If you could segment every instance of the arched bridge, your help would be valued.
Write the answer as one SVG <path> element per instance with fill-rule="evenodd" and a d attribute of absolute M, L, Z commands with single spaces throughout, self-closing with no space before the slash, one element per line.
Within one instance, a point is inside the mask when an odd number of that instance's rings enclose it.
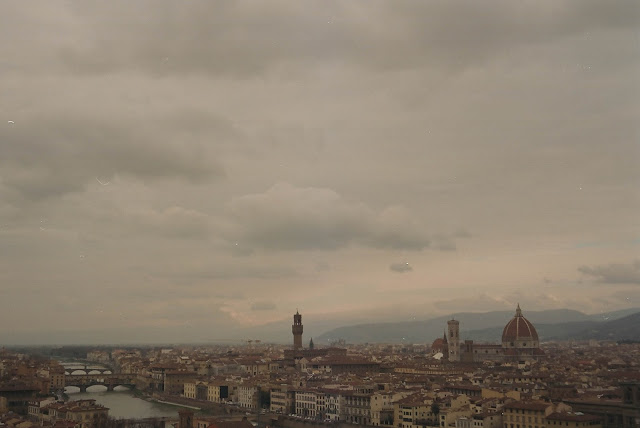
<path fill-rule="evenodd" d="M 110 375 L 113 371 L 110 367 L 93 367 L 89 365 L 79 365 L 77 366 L 65 366 L 65 373 L 67 376 L 71 374 L 76 371 L 84 371 L 86 375 L 92 372 L 97 372 L 101 374 L 107 374 L 108 371 Z"/>
<path fill-rule="evenodd" d="M 86 388 L 91 386 L 98 385 L 106 386 L 108 390 L 112 390 L 117 386 L 124 386 L 134 388 L 135 384 L 136 376 L 129 374 L 90 374 L 85 375 L 75 375 L 65 376 L 65 386 L 72 386 L 80 388 L 81 391 L 86 391 Z"/>

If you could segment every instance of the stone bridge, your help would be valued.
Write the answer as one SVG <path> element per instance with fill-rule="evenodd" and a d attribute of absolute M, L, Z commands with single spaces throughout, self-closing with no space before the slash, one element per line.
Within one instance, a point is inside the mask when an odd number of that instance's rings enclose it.
<path fill-rule="evenodd" d="M 75 371 L 84 371 L 86 375 L 92 372 L 98 372 L 103 375 L 105 372 L 110 372 L 109 374 L 113 373 L 113 369 L 109 367 L 93 367 L 90 365 L 79 365 L 75 366 L 65 366 L 65 374 L 68 376 Z"/>
<path fill-rule="evenodd" d="M 117 386 L 125 386 L 131 388 L 135 388 L 136 375 L 128 374 L 88 374 L 84 375 L 73 375 L 65 376 L 65 386 L 71 386 L 78 387 L 83 393 L 89 386 L 99 385 L 106 386 L 109 391 L 113 390 Z"/>

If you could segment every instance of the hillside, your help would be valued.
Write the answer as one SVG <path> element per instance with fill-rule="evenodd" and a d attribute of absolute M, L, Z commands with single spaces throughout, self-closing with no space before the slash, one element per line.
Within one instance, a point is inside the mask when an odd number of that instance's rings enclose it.
<path fill-rule="evenodd" d="M 587 339 L 608 340 L 627 340 L 640 341 L 640 311 L 639 312 L 614 320 L 596 324 L 576 333 L 573 338 L 585 340 Z"/>
<path fill-rule="evenodd" d="M 460 313 L 434 318 L 424 321 L 362 324 L 337 328 L 324 333 L 317 338 L 316 343 L 330 343 L 337 340 L 342 339 L 349 343 L 429 343 L 443 334 L 447 321 L 452 318 L 460 321 L 460 328 L 461 338 L 487 342 L 500 342 L 503 327 L 515 313 L 511 311 L 495 311 L 484 313 Z M 603 320 L 614 320 L 627 316 L 629 312 L 639 312 L 638 308 L 626 310 L 592 315 L 588 315 L 578 311 L 565 309 L 541 311 L 528 311 L 523 314 L 535 325 L 541 340 L 570 338 L 612 322 Z"/>

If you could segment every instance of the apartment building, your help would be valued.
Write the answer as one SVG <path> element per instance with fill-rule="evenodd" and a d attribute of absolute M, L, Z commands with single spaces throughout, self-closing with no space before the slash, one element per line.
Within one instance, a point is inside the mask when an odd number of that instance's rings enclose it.
<path fill-rule="evenodd" d="M 306 418 L 316 419 L 321 418 L 324 411 L 324 393 L 316 390 L 301 389 L 295 392 L 295 411 L 296 415 Z"/>
<path fill-rule="evenodd" d="M 371 401 L 371 425 L 375 426 L 386 425 L 393 426 L 394 418 L 394 402 L 407 396 L 408 392 L 379 391 L 373 394 Z"/>
<path fill-rule="evenodd" d="M 324 420 L 339 421 L 341 416 L 341 412 L 342 392 L 338 390 L 325 389 L 324 392 L 325 405 L 325 409 Z"/>
<path fill-rule="evenodd" d="M 213 382 L 209 382 L 207 390 L 207 401 L 218 403 L 228 402 L 230 398 L 229 389 L 229 385 L 223 383 Z"/>
<path fill-rule="evenodd" d="M 342 414 L 345 415 L 341 418 L 347 422 L 363 425 L 371 425 L 372 420 L 371 401 L 373 394 L 372 392 L 367 392 L 345 391 L 343 392 L 342 409 Z"/>
<path fill-rule="evenodd" d="M 432 423 L 435 427 L 438 424 L 432 411 L 433 399 L 433 394 L 423 392 L 419 392 L 400 399 L 394 402 L 394 425 L 399 428 L 414 428 L 420 426 L 424 426 L 428 423 Z"/>
<path fill-rule="evenodd" d="M 188 382 L 184 384 L 184 396 L 191 399 L 204 400 L 202 401 L 208 400 L 208 384 L 205 382 Z"/>
<path fill-rule="evenodd" d="M 243 408 L 251 410 L 255 410 L 260 408 L 260 387 L 257 383 L 250 382 L 238 384 L 237 395 L 238 393 L 238 405 Z"/>
<path fill-rule="evenodd" d="M 273 387 L 270 390 L 270 411 L 275 413 L 288 414 L 296 413 L 294 405 L 295 401 L 295 393 L 296 391 L 286 384 L 281 386 Z"/>

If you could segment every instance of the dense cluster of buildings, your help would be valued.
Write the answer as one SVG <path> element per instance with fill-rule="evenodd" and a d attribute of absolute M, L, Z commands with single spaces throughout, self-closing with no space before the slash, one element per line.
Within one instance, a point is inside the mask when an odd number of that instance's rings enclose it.
<path fill-rule="evenodd" d="M 454 427 L 518 428 L 571 427 L 617 428 L 640 427 L 640 344 L 621 344 L 602 342 L 541 344 L 535 328 L 518 307 L 514 317 L 505 324 L 500 344 L 480 344 L 460 340 L 460 323 L 455 320 L 448 321 L 444 336 L 429 345 L 399 345 L 377 344 L 304 348 L 302 317 L 297 311 L 292 326 L 293 346 L 288 347 L 261 343 L 233 346 L 93 350 L 86 357 L 112 367 L 117 379 L 130 379 L 137 389 L 157 398 L 192 403 L 199 407 L 209 404 L 265 417 L 270 425 L 292 427 L 332 424 L 352 424 L 403 428 Z M 0 411 L 13 410 L 43 424 L 57 420 L 75 421 L 77 428 L 90 428 L 108 413 L 94 403 L 60 403 L 43 398 L 51 391 L 77 382 L 72 374 L 66 373 L 53 361 L 39 361 L 5 352 L 0 355 Z M 22 389 L 20 394 L 2 393 L 11 385 Z"/>
<path fill-rule="evenodd" d="M 62 428 L 103 428 L 107 425 L 109 409 L 99 404 L 93 399 L 78 400 L 65 402 L 58 401 L 51 397 L 36 397 L 29 400 L 27 416 L 14 411 L 1 413 L 0 426 L 5 426 L 9 428 L 34 428 L 39 427 Z"/>

